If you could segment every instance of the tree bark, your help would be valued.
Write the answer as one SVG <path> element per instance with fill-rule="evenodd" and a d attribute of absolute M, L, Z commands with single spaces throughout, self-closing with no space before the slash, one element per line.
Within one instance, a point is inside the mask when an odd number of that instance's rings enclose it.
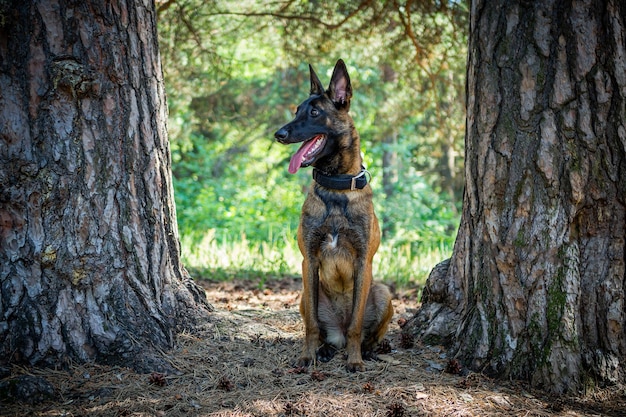
<path fill-rule="evenodd" d="M 541 1 L 472 1 L 467 87 L 466 173 L 462 220 L 452 257 L 433 270 L 427 284 L 423 305 L 409 329 L 427 340 L 448 342 L 456 356 L 472 369 L 510 378 L 520 378 L 555 392 L 575 391 L 592 383 L 624 383 L 626 373 L 625 297 L 626 283 L 626 3 L 617 0 Z"/>
<path fill-rule="evenodd" d="M 177 330 L 191 326 L 211 309 L 180 263 L 180 251 L 171 177 L 170 154 L 166 130 L 167 111 L 157 39 L 154 3 L 147 0 L 33 1 L 5 1 L 0 9 L 0 316 L 0 351 L 4 361 L 56 366 L 69 359 L 81 361 L 95 360 L 131 366 L 140 370 L 155 370 L 164 366 L 155 352 L 172 347 Z"/>
<path fill-rule="evenodd" d="M 383 137 L 382 174 L 382 180 L 384 196 L 387 200 L 393 197 L 399 178 L 399 160 L 397 150 L 394 148 L 397 143 L 397 132 L 391 132 Z M 382 220 L 382 236 L 387 237 L 392 231 L 393 225 L 387 214 L 384 214 Z"/>

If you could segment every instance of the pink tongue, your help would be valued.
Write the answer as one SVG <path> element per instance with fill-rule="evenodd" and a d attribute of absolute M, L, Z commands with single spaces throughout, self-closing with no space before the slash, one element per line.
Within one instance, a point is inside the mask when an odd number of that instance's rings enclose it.
<path fill-rule="evenodd" d="M 288 171 L 292 174 L 295 174 L 301 166 L 301 164 L 303 161 L 303 157 L 315 144 L 317 137 L 314 138 L 314 139 L 304 142 L 295 154 L 291 158 Z"/>

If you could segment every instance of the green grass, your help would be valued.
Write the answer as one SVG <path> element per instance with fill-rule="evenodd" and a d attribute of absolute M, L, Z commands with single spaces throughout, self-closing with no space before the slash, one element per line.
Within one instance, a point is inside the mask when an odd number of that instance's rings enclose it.
<path fill-rule="evenodd" d="M 396 246 L 386 245 L 382 243 L 374 259 L 374 277 L 388 283 L 395 283 L 398 287 L 420 286 L 424 285 L 432 269 L 440 262 L 450 257 L 452 252 L 452 247 L 442 242 L 438 246 L 424 247 L 417 251 L 413 249 L 411 244 L 407 243 Z"/>
<path fill-rule="evenodd" d="M 291 276 L 300 277 L 302 257 L 300 253 L 294 236 L 268 236 L 266 241 L 259 242 L 247 240 L 245 234 L 235 235 L 223 234 L 219 235 L 212 229 L 202 235 L 195 233 L 183 234 L 181 239 L 183 262 L 197 279 L 227 280 L 236 277 L 258 280 L 261 287 L 266 280 L 278 277 Z M 452 251 L 451 245 L 442 242 L 438 245 L 423 246 L 418 249 L 408 243 L 395 246 L 387 245 L 383 242 L 374 259 L 374 279 L 401 287 L 416 286 L 423 286 L 429 273 L 436 264 L 449 257 Z"/>
<path fill-rule="evenodd" d="M 259 279 L 260 285 L 269 278 L 296 275 L 300 274 L 301 257 L 295 240 L 286 237 L 280 238 L 268 237 L 267 241 L 257 242 L 249 241 L 245 234 L 233 235 L 222 234 L 218 237 L 214 229 L 210 229 L 203 235 L 198 238 L 197 233 L 182 235 L 181 242 L 183 263 L 195 278 L 203 278 L 217 280 L 228 280 L 236 277 L 240 278 Z"/>

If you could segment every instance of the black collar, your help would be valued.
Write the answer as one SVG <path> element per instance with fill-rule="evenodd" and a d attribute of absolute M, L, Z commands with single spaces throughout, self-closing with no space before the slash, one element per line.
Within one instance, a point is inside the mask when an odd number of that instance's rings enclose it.
<path fill-rule="evenodd" d="M 368 182 L 366 174 L 370 173 L 364 168 L 361 169 L 360 173 L 355 176 L 343 174 L 335 175 L 328 175 L 313 167 L 313 171 L 312 175 L 314 180 L 320 185 L 326 188 L 336 190 L 351 190 L 362 189 L 366 186 Z"/>

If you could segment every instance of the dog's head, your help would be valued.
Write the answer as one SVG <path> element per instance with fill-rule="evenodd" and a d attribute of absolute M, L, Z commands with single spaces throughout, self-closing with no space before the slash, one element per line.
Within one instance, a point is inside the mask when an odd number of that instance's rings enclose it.
<path fill-rule="evenodd" d="M 350 79 L 344 62 L 340 58 L 335 66 L 328 89 L 325 91 L 313 68 L 309 64 L 311 89 L 309 97 L 298 106 L 294 120 L 283 126 L 274 135 L 277 141 L 284 144 L 303 143 L 298 150 L 292 157 L 289 166 L 289 172 L 293 174 L 301 167 L 316 166 L 318 162 L 331 155 L 335 154 L 342 148 L 350 146 L 351 136 L 354 129 L 354 124 L 348 113 L 352 94 Z"/>

